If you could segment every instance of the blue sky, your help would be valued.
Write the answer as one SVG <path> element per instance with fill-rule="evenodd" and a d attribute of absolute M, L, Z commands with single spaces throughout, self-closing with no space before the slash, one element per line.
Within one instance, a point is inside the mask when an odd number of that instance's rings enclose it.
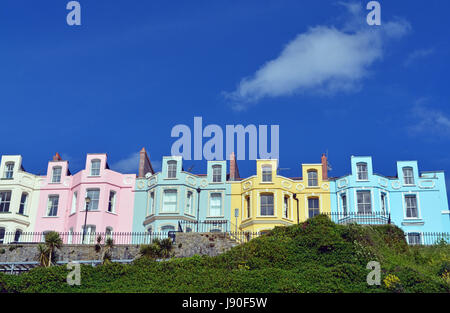
<path fill-rule="evenodd" d="M 376 29 L 365 25 L 367 1 L 348 2 L 330 1 L 263 1 L 259 0 L 171 1 L 79 0 L 82 7 L 82 26 L 71 27 L 66 24 L 66 0 L 23 1 L 19 0 L 4 0 L 0 9 L 0 95 L 3 137 L 0 154 L 23 154 L 25 170 L 42 174 L 52 155 L 58 151 L 69 160 L 72 173 L 81 170 L 87 152 L 107 152 L 112 169 L 130 169 L 130 158 L 145 145 L 157 167 L 163 155 L 169 155 L 174 138 L 170 137 L 171 128 L 178 124 L 193 126 L 193 116 L 202 116 L 204 124 L 280 125 L 280 173 L 287 176 L 300 176 L 301 163 L 319 162 L 321 153 L 328 151 L 332 167 L 331 176 L 339 176 L 350 172 L 350 155 L 373 155 L 375 172 L 386 175 L 395 175 L 395 160 L 418 160 L 420 170 L 450 170 L 450 115 L 448 82 L 450 46 L 448 34 L 450 28 L 449 5 L 446 1 L 381 1 L 382 25 Z M 255 161 L 240 161 L 239 166 L 243 176 L 252 175 L 255 169 Z M 185 168 L 195 165 L 193 172 L 205 172 L 206 162 L 186 161 Z"/>

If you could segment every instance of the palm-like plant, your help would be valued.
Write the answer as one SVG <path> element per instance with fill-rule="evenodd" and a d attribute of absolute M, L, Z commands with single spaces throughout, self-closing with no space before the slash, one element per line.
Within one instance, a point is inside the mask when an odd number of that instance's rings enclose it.
<path fill-rule="evenodd" d="M 158 243 L 160 250 L 160 256 L 164 258 L 166 258 L 170 257 L 170 254 L 172 250 L 173 246 L 172 240 L 169 238 L 165 238 L 167 239 L 164 239 L 159 242 Z"/>
<path fill-rule="evenodd" d="M 113 239 L 109 237 L 105 241 L 103 256 L 103 263 L 109 263 L 111 260 L 111 251 L 114 245 L 114 243 Z"/>
<path fill-rule="evenodd" d="M 49 252 L 47 247 L 43 244 L 39 244 L 38 247 L 39 259 L 40 265 L 44 267 L 47 266 L 48 262 L 48 252 Z"/>
<path fill-rule="evenodd" d="M 54 231 L 50 231 L 52 232 L 48 232 L 45 236 L 45 244 L 48 250 L 48 266 L 50 266 L 52 261 L 52 258 L 54 254 L 54 250 L 57 249 L 61 248 L 63 243 L 58 233 Z"/>

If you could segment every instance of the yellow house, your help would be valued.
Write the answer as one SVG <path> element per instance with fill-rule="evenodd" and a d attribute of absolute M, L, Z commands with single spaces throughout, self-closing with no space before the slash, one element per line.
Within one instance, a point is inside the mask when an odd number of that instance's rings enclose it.
<path fill-rule="evenodd" d="M 302 177 L 296 178 L 289 178 L 277 174 L 278 161 L 273 159 L 266 160 L 262 159 L 256 161 L 256 175 L 243 179 L 239 175 L 234 155 L 230 159 L 231 209 L 231 224 L 238 232 L 263 232 L 271 229 L 276 226 L 282 226 L 296 224 L 304 221 L 308 218 L 323 213 L 330 213 L 330 186 L 327 173 L 328 168 L 326 155 L 322 155 L 322 162 L 317 164 L 302 164 Z"/>

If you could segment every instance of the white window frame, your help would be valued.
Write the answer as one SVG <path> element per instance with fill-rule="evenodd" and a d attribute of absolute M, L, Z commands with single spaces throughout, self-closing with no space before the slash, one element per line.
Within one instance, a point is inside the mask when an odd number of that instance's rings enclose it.
<path fill-rule="evenodd" d="M 275 201 L 276 201 L 274 192 L 261 192 L 259 195 L 259 216 L 263 217 L 268 216 L 275 216 Z M 272 214 L 263 214 L 263 205 L 270 209 L 270 205 L 269 203 L 265 204 L 262 203 L 262 200 L 264 196 L 271 196 L 272 198 Z"/>
<path fill-rule="evenodd" d="M 86 190 L 86 197 L 88 197 L 90 198 L 90 202 L 87 208 L 88 211 L 99 211 L 100 199 L 100 189 L 98 188 L 90 188 Z M 90 192 L 92 196 L 92 193 L 96 194 L 93 192 L 98 192 L 98 198 L 93 198 L 95 197 L 90 196 Z M 96 208 L 94 209 L 92 208 L 94 205 L 95 202 L 96 204 Z M 85 209 L 86 210 L 86 206 Z"/>
<path fill-rule="evenodd" d="M 52 168 L 52 174 L 51 183 L 59 183 L 61 182 L 62 172 L 62 167 L 60 166 L 55 166 L 53 167 Z M 56 172 L 56 170 L 59 170 L 59 173 Z"/>
<path fill-rule="evenodd" d="M 221 183 L 222 181 L 222 165 L 218 164 L 216 164 L 212 166 L 212 182 L 217 183 Z M 218 170 L 218 174 L 217 172 Z"/>
<path fill-rule="evenodd" d="M 214 192 L 210 192 L 209 197 L 208 208 L 208 217 L 222 217 L 223 215 L 223 203 L 224 199 L 223 194 L 224 193 L 220 192 L 212 191 Z M 220 205 L 219 210 L 220 210 L 219 214 L 212 214 L 212 205 L 211 203 L 214 195 L 220 195 Z"/>
<path fill-rule="evenodd" d="M 155 190 L 153 189 L 149 191 L 148 201 L 149 201 L 148 205 L 148 209 L 147 216 L 153 215 L 155 212 Z"/>
<path fill-rule="evenodd" d="M 403 194 L 404 215 L 405 220 L 406 219 L 410 219 L 414 220 L 421 219 L 421 216 L 419 206 L 420 208 L 419 202 L 419 198 L 417 193 L 405 193 L 407 194 Z M 414 197 L 416 201 L 416 208 L 417 216 L 415 217 L 408 217 L 407 215 L 408 211 L 408 207 L 407 198 L 409 198 L 410 197 Z"/>
<path fill-rule="evenodd" d="M 177 177 L 177 166 L 178 162 L 175 160 L 170 160 L 168 161 L 167 162 L 167 178 L 172 179 L 178 178 Z"/>
<path fill-rule="evenodd" d="M 115 213 L 116 211 L 117 193 L 115 190 L 110 190 L 108 201 L 108 205 L 107 212 L 111 213 Z M 112 199 L 111 197 L 112 195 Z"/>
<path fill-rule="evenodd" d="M 90 163 L 90 176 L 100 176 L 101 170 L 101 160 L 99 159 L 92 159 Z M 97 166 L 98 163 L 98 168 Z"/>
<path fill-rule="evenodd" d="M 18 214 L 25 215 L 26 215 L 27 211 L 27 206 L 29 195 L 27 192 L 22 192 L 19 207 Z M 25 201 L 23 201 L 23 197 L 25 194 Z M 22 213 L 20 212 L 22 209 Z"/>
<path fill-rule="evenodd" d="M 76 213 L 77 209 L 78 195 L 78 191 L 74 191 L 72 197 L 71 211 L 70 214 L 72 214 Z"/>
<path fill-rule="evenodd" d="M 319 186 L 318 177 L 318 171 L 314 169 L 311 169 L 307 171 L 308 181 L 308 187 L 317 187 Z M 311 177 L 310 175 L 315 175 L 315 177 Z M 314 183 L 315 181 L 315 185 Z"/>
<path fill-rule="evenodd" d="M 178 189 L 172 188 L 167 188 L 163 190 L 162 195 L 162 204 L 161 208 L 160 213 L 177 213 L 178 211 L 179 192 Z M 174 193 L 175 195 L 175 200 L 174 204 L 175 204 L 174 210 L 167 210 L 166 207 L 165 197 L 166 193 Z M 173 202 L 170 202 L 171 205 L 173 205 Z"/>
<path fill-rule="evenodd" d="M 273 182 L 272 171 L 272 165 L 270 164 L 263 164 L 261 167 L 261 182 L 264 183 L 269 183 Z M 268 179 L 269 178 L 271 179 Z"/>
<path fill-rule="evenodd" d="M 320 214 L 321 212 L 320 207 L 321 199 L 317 196 L 309 196 L 307 199 L 308 219 L 309 218 L 310 218 Z M 315 207 L 311 207 L 310 204 L 310 200 L 317 200 L 317 208 Z M 318 211 L 318 213 L 311 216 L 311 210 L 313 210 L 315 214 L 315 211 Z"/>
<path fill-rule="evenodd" d="M 358 162 L 357 164 L 356 162 L 357 177 L 357 181 L 367 181 L 369 180 L 368 165 L 366 162 Z M 365 168 L 365 170 L 364 171 L 360 170 L 360 166 L 364 166 Z M 361 175 L 364 174 L 365 176 Z M 363 176 L 363 178 L 360 177 Z"/>
<path fill-rule="evenodd" d="M 1 207 L 0 213 L 6 213 L 10 212 L 11 205 L 12 191 L 10 190 L 0 190 L 0 209 Z M 9 195 L 9 199 L 10 200 L 4 200 L 4 198 L 8 198 L 8 197 L 4 197 L 4 195 Z M 7 210 L 6 210 L 3 208 L 7 206 Z"/>
<path fill-rule="evenodd" d="M 408 244 L 409 245 L 423 245 L 423 239 L 424 241 L 423 234 L 421 231 L 408 231 L 407 233 L 406 231 L 406 236 Z M 418 234 L 419 236 L 419 243 L 411 243 L 410 239 L 410 235 L 412 235 L 413 234 Z"/>
<path fill-rule="evenodd" d="M 58 195 L 53 194 L 48 196 L 47 209 L 47 217 L 56 217 L 58 216 L 59 202 L 59 195 Z M 49 214 L 54 212 L 52 211 L 55 210 L 56 210 L 56 214 L 52 215 Z M 56 206 L 55 203 L 53 200 L 56 199 Z"/>
<path fill-rule="evenodd" d="M 372 191 L 370 190 L 356 190 L 356 198 L 355 200 L 357 205 L 356 206 L 356 211 L 358 215 L 369 215 L 373 214 Z M 358 200 L 358 193 L 364 194 L 368 194 L 369 196 L 369 202 L 365 202 L 365 198 L 363 195 L 363 202 L 359 203 Z M 361 203 L 364 209 L 363 212 L 360 212 L 359 208 Z M 367 212 L 365 206 L 368 206 L 366 205 L 370 205 L 370 212 Z"/>
<path fill-rule="evenodd" d="M 13 162 L 7 162 L 5 165 L 4 178 L 7 179 L 13 179 L 14 177 L 14 169 L 15 163 Z"/>
<path fill-rule="evenodd" d="M 193 206 L 194 200 L 193 202 L 194 196 L 194 195 L 193 191 L 189 190 L 186 193 L 186 208 L 185 213 L 190 215 L 193 216 L 194 216 L 194 210 Z"/>
<path fill-rule="evenodd" d="M 84 233 L 85 228 L 83 224 L 81 228 L 82 244 L 94 244 L 96 240 L 96 225 L 91 224 L 87 224 L 89 225 L 86 225 L 86 232 Z M 84 240 L 83 239 L 83 232 L 84 234 Z"/>
<path fill-rule="evenodd" d="M 414 172 L 413 168 L 409 166 L 407 166 L 402 168 L 403 176 L 403 182 L 405 186 L 413 186 L 415 185 Z"/>

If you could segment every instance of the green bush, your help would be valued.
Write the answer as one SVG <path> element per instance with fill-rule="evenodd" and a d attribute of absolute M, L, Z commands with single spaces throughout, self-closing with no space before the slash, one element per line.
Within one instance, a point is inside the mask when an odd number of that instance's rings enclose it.
<path fill-rule="evenodd" d="M 280 292 L 287 293 L 310 292 L 449 292 L 449 285 L 440 275 L 450 269 L 450 249 L 448 245 L 441 245 L 426 247 L 410 247 L 406 244 L 403 232 L 393 225 L 372 226 L 350 225 L 336 225 L 323 215 L 319 215 L 301 224 L 288 227 L 277 227 L 267 234 L 235 247 L 225 253 L 215 257 L 197 256 L 186 258 L 174 258 L 159 262 L 155 259 L 164 259 L 171 255 L 172 241 L 156 241 L 150 245 L 142 245 L 140 251 L 142 256 L 129 264 L 107 264 L 94 267 L 87 265 L 81 265 L 81 286 L 69 286 L 66 282 L 68 271 L 65 266 L 55 266 L 48 268 L 36 268 L 27 273 L 16 276 L 0 274 L 0 292 L 208 292 Z M 366 267 L 369 261 L 379 261 L 381 265 L 383 281 L 381 286 L 369 286 L 365 280 L 369 271 Z"/>

